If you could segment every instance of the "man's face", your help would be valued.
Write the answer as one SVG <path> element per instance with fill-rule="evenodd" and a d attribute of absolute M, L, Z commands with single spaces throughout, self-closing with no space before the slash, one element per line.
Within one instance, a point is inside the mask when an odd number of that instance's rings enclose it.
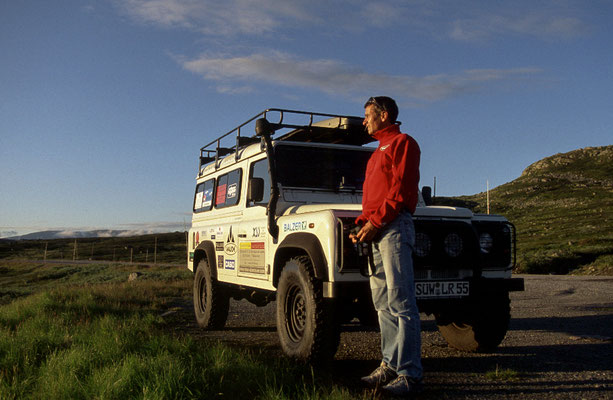
<path fill-rule="evenodd" d="M 385 111 L 378 113 L 374 105 L 368 105 L 365 109 L 365 117 L 363 123 L 364 126 L 366 126 L 368 134 L 372 136 L 376 132 L 381 129 L 387 126 L 385 123 L 387 120 L 387 114 Z"/>

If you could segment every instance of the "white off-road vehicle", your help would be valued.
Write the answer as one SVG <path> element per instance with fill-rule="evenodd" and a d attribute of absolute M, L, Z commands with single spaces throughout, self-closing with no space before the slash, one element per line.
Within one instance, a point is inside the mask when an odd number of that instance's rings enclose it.
<path fill-rule="evenodd" d="M 356 319 L 365 324 L 377 324 L 369 289 L 369 250 L 367 245 L 354 245 L 349 238 L 355 219 L 361 212 L 362 187 L 366 164 L 375 147 L 365 146 L 373 140 L 362 127 L 362 118 L 277 109 L 268 109 L 201 148 L 188 248 L 188 268 L 195 273 L 193 298 L 197 322 L 205 329 L 221 329 L 226 322 L 230 298 L 248 300 L 260 307 L 276 300 L 277 329 L 284 352 L 293 357 L 310 360 L 332 357 L 338 346 L 341 325 Z M 477 215 L 464 208 L 427 206 L 422 197 L 415 213 L 416 243 L 413 255 L 418 305 L 421 313 L 434 314 L 441 332 L 451 346 L 468 351 L 493 350 L 505 337 L 510 317 L 509 290 L 523 290 L 523 279 L 510 278 L 515 259 L 515 233 L 513 225 L 501 216 Z"/>

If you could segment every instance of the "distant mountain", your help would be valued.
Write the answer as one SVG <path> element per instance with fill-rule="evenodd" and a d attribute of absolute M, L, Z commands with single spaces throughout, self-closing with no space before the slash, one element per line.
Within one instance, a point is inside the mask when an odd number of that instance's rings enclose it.
<path fill-rule="evenodd" d="M 565 273 L 576 270 L 586 273 L 613 273 L 613 145 L 581 149 L 545 158 L 527 167 L 519 178 L 495 188 L 489 192 L 491 213 L 502 214 L 515 224 L 517 229 L 517 239 L 518 271 L 537 273 Z M 486 192 L 475 195 L 436 199 L 437 204 L 465 206 L 476 212 L 485 213 L 487 209 Z"/>
<path fill-rule="evenodd" d="M 153 233 L 154 232 L 143 230 L 93 230 L 85 231 L 63 230 L 50 230 L 46 231 L 36 232 L 18 236 L 9 237 L 3 239 L 10 240 L 48 240 L 74 238 L 95 238 L 118 237 L 139 236 Z"/>

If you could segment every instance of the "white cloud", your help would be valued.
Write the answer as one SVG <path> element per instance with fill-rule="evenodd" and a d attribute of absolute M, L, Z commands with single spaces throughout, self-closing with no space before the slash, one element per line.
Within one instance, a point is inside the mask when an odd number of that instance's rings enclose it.
<path fill-rule="evenodd" d="M 251 54 L 247 56 L 229 57 L 204 55 L 195 59 L 182 61 L 183 67 L 218 85 L 218 91 L 225 93 L 231 92 L 234 86 L 238 90 L 246 85 L 251 88 L 261 84 L 271 84 L 292 88 L 304 88 L 324 92 L 331 95 L 352 96 L 360 96 L 375 92 L 389 93 L 400 99 L 421 102 L 431 102 L 447 98 L 466 91 L 477 91 L 493 83 L 527 78 L 539 74 L 540 70 L 533 68 L 467 70 L 454 74 L 444 74 L 424 76 L 392 75 L 381 73 L 370 73 L 336 60 L 324 59 L 306 60 L 290 54 L 274 51 L 266 53 Z"/>
<path fill-rule="evenodd" d="M 192 28 L 193 15 L 197 15 L 205 13 L 205 8 L 198 1 L 172 0 L 127 0 L 118 2 L 118 5 L 129 15 L 135 19 L 147 23 L 152 23 L 167 27 L 177 27 Z"/>
<path fill-rule="evenodd" d="M 87 226 L 75 227 L 61 227 L 37 226 L 4 226 L 0 227 L 0 238 L 4 238 L 18 236 L 40 232 L 46 233 L 46 235 L 42 235 L 43 238 L 62 238 L 85 237 L 95 236 L 100 237 L 125 236 L 135 236 L 139 235 L 180 231 L 187 229 L 191 226 L 190 222 L 152 222 L 148 223 L 130 223 L 117 225 L 111 228 L 104 228 Z M 189 214 L 190 219 L 192 214 Z"/>
<path fill-rule="evenodd" d="M 258 1 L 244 0 L 226 0 L 222 2 L 214 0 L 128 0 L 117 3 L 119 8 L 131 17 L 140 22 L 149 23 L 171 28 L 184 28 L 200 32 L 211 36 L 257 35 L 272 32 L 287 21 L 305 21 L 313 18 L 304 6 L 309 4 L 295 1 L 279 0 L 262 0 Z"/>
<path fill-rule="evenodd" d="M 418 14 L 423 14 L 423 9 L 417 9 L 415 4 L 404 1 L 395 1 L 391 1 L 367 2 L 363 4 L 360 12 L 363 19 L 363 22 L 373 26 L 383 28 L 392 25 L 411 23 L 413 23 L 411 16 Z"/>
<path fill-rule="evenodd" d="M 460 2 L 452 0 L 434 2 L 423 0 L 384 0 L 375 2 L 362 0 L 328 2 L 321 0 L 302 1 L 298 0 L 127 0 L 114 0 L 119 9 L 137 21 L 169 28 L 179 28 L 193 30 L 210 37 L 227 38 L 275 33 L 283 35 L 290 30 L 315 31 L 352 31 L 368 29 L 388 29 L 425 33 L 439 37 L 443 31 L 451 40 L 466 41 L 486 41 L 501 35 L 513 34 L 545 39 L 574 37 L 586 31 L 586 26 L 580 18 L 582 2 L 546 0 L 537 4 L 531 1 L 504 3 L 496 3 L 488 1 Z"/>
<path fill-rule="evenodd" d="M 452 40 L 463 41 L 487 41 L 503 35 L 513 34 L 548 40 L 578 36 L 586 31 L 587 27 L 580 17 L 583 6 L 582 2 L 547 0 L 536 4 L 531 1 L 520 1 L 508 3 L 496 3 L 488 1 L 460 2 L 449 0 L 434 2 L 423 0 L 384 0 L 375 2 L 362 0 L 328 2 L 320 0 L 302 1 L 296 0 L 124 0 L 114 0 L 121 11 L 137 21 L 169 28 L 179 28 L 192 30 L 208 36 L 224 39 L 273 33 L 283 35 L 292 30 L 316 32 L 339 30 L 353 32 L 370 28 L 380 30 L 391 28 L 397 31 L 424 33 L 439 37 L 445 35 Z"/>
<path fill-rule="evenodd" d="M 581 19 L 574 16 L 566 15 L 562 12 L 558 13 L 550 10 L 544 11 L 519 11 L 507 12 L 498 9 L 499 13 L 479 14 L 469 17 L 459 18 L 451 22 L 450 38 L 461 41 L 485 41 L 490 40 L 497 36 L 501 36 L 510 34 L 531 37 L 546 40 L 571 38 L 584 34 L 588 29 Z"/>

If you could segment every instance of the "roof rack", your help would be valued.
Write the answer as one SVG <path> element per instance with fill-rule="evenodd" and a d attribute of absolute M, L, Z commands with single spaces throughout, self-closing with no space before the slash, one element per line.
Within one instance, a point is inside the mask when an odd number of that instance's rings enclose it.
<path fill-rule="evenodd" d="M 306 142 L 329 143 L 361 146 L 375 140 L 367 134 L 362 124 L 363 117 L 348 116 L 271 108 L 256 115 L 242 124 L 217 138 L 200 149 L 199 166 L 199 172 L 204 164 L 208 164 L 214 161 L 217 170 L 221 158 L 234 152 L 237 162 L 240 157 L 238 150 L 249 145 L 261 142 L 261 138 L 255 135 L 249 136 L 242 136 L 241 131 L 247 125 L 260 118 L 268 120 L 269 114 L 278 114 L 278 121 L 268 121 L 273 130 L 273 134 L 282 129 L 291 129 L 291 131 L 273 139 L 279 141 L 289 141 Z M 222 140 L 235 133 L 235 144 L 229 148 L 221 146 Z M 303 116 L 307 119 L 306 123 L 288 123 L 286 116 L 299 117 Z"/>

